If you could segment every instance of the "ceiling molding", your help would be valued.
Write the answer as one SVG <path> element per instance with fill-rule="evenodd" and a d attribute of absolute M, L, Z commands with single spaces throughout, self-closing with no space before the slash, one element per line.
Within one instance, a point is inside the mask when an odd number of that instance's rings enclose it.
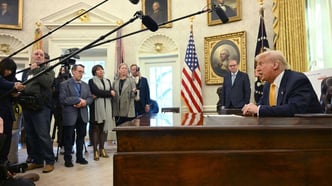
<path fill-rule="evenodd" d="M 91 11 L 77 19 L 76 19 L 66 26 L 65 28 L 80 27 L 85 27 L 85 28 L 89 26 L 94 27 L 109 27 L 120 26 L 118 25 L 124 22 L 121 19 L 106 12 L 97 8 L 96 8 Z M 79 2 L 79 3 L 73 5 L 42 18 L 41 21 L 47 28 L 52 29 L 56 27 L 60 26 L 82 13 L 92 8 L 93 7 L 83 2 Z"/>

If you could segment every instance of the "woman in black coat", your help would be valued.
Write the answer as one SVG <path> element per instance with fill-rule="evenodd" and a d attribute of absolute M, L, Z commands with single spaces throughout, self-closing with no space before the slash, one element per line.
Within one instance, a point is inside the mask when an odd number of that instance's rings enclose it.
<path fill-rule="evenodd" d="M 13 97 L 19 96 L 18 95 L 17 91 L 21 91 L 24 89 L 24 85 L 18 82 L 16 82 L 15 74 L 16 70 L 16 64 L 12 59 L 8 58 L 4 58 L 0 63 L 0 117 L 3 118 L 4 126 L 4 132 L 3 132 L 6 136 L 3 146 L 0 153 L 0 162 L 4 162 L 8 160 L 8 158 L 7 158 L 10 148 L 11 141 L 12 135 L 13 121 L 14 123 L 15 119 L 13 108 Z M 17 90 L 12 93 L 8 92 L 14 89 L 14 88 Z"/>

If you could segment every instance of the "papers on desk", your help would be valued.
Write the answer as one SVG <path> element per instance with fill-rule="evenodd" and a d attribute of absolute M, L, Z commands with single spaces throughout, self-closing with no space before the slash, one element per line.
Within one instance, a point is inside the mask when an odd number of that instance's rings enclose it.
<path fill-rule="evenodd" d="M 204 117 L 216 117 L 221 118 L 219 117 L 224 118 L 234 118 L 235 117 L 240 118 L 244 118 L 244 116 L 232 114 L 228 114 L 230 115 L 204 115 Z"/>
<path fill-rule="evenodd" d="M 321 118 L 332 117 L 332 114 L 317 113 L 312 113 L 314 114 L 296 114 L 293 116 L 298 117 L 310 117 L 310 118 L 314 117 L 315 118 L 316 117 Z"/>

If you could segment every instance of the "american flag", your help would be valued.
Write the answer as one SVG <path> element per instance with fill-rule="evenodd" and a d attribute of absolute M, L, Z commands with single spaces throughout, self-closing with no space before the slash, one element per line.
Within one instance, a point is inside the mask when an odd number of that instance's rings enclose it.
<path fill-rule="evenodd" d="M 203 125 L 203 113 L 185 113 L 182 120 L 181 125 L 186 126 L 192 126 Z"/>
<path fill-rule="evenodd" d="M 185 61 L 184 66 L 182 70 L 181 93 L 181 96 L 187 106 L 190 113 L 201 113 L 202 111 L 203 100 L 202 95 L 202 90 L 201 73 L 197 56 L 195 49 L 195 47 L 192 30 L 190 32 L 189 42 L 186 50 Z"/>

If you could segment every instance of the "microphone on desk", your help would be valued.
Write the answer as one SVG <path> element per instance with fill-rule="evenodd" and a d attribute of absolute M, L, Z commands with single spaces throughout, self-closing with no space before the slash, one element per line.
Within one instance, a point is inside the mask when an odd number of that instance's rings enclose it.
<path fill-rule="evenodd" d="M 138 4 L 139 0 L 130 0 L 130 2 L 134 4 Z"/>
<path fill-rule="evenodd" d="M 159 27 L 158 26 L 158 25 L 150 16 L 146 15 L 144 15 L 142 11 L 138 11 L 134 14 L 137 16 L 142 19 L 142 24 L 146 27 L 151 31 L 153 32 L 157 31 Z"/>
<path fill-rule="evenodd" d="M 230 20 L 229 19 L 224 11 L 220 6 L 213 4 L 212 7 L 212 11 L 214 11 L 222 22 L 225 23 L 226 23 Z"/>

